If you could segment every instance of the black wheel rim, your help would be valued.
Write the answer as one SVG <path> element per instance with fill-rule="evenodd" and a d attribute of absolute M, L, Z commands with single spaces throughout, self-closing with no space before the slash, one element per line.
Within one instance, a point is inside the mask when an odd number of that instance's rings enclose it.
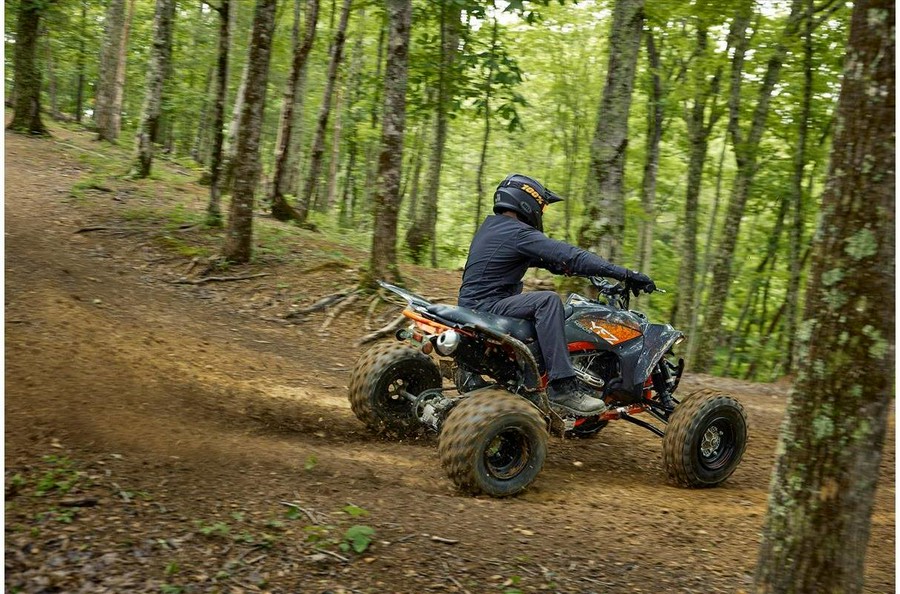
<path fill-rule="evenodd" d="M 485 466 L 490 475 L 501 480 L 507 480 L 515 477 L 526 467 L 531 455 L 531 448 L 527 437 L 520 428 L 508 428 L 499 432 L 492 438 L 484 452 L 484 460 Z"/>
<path fill-rule="evenodd" d="M 736 449 L 735 427 L 732 420 L 725 417 L 717 417 L 711 421 L 701 433 L 698 447 L 700 464 L 707 470 L 713 471 L 718 470 L 728 465 L 734 457 Z"/>

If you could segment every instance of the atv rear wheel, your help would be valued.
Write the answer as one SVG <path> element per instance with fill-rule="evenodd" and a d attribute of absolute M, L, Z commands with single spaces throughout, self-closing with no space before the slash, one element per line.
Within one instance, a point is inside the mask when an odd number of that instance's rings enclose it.
<path fill-rule="evenodd" d="M 694 488 L 717 487 L 734 472 L 740 462 L 746 446 L 748 432 L 746 418 L 741 404 L 732 397 L 710 390 L 700 390 L 690 394 L 675 407 L 663 439 L 663 464 L 670 482 L 679 486 Z"/>
<path fill-rule="evenodd" d="M 482 493 L 497 497 L 516 495 L 530 485 L 542 468 L 546 456 L 548 436 L 545 422 L 539 411 L 525 399 L 498 388 L 475 392 L 455 406 L 444 423 L 439 442 L 439 455 L 443 466 L 448 475 L 461 490 L 474 494 Z"/>
<path fill-rule="evenodd" d="M 416 434 L 421 426 L 413 410 L 413 405 L 403 392 L 417 396 L 423 391 L 441 387 L 441 378 L 439 368 L 427 355 L 403 343 L 387 343 L 378 345 L 363 354 L 354 367 L 350 381 L 349 398 L 352 410 L 358 419 L 374 432 L 404 438 Z"/>

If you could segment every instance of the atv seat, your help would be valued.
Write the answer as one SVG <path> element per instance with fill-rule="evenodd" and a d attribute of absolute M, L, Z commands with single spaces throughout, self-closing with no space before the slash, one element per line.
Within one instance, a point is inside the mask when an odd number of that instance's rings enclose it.
<path fill-rule="evenodd" d="M 479 326 L 485 327 L 501 333 L 509 335 L 523 342 L 533 342 L 537 337 L 533 321 L 503 316 L 484 312 L 480 312 L 463 307 L 438 304 L 432 304 L 426 308 L 428 312 L 443 319 L 457 324 Z"/>

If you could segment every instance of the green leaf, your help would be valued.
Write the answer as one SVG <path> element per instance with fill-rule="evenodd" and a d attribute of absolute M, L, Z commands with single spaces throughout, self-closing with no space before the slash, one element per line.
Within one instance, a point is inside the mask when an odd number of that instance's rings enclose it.
<path fill-rule="evenodd" d="M 368 515 L 368 511 L 351 503 L 343 508 L 343 511 L 353 517 L 357 517 L 364 516 Z"/>
<path fill-rule="evenodd" d="M 369 526 L 363 525 L 355 525 L 348 528 L 343 539 L 349 543 L 355 552 L 360 553 L 364 552 L 372 541 L 372 537 L 375 535 L 375 530 Z"/>

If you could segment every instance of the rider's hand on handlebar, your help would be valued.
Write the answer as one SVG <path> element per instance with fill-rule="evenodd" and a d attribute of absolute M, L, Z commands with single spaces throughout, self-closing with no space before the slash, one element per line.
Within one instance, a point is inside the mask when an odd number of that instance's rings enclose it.
<path fill-rule="evenodd" d="M 657 290 L 657 288 L 654 282 L 649 276 L 638 271 L 627 271 L 626 282 L 633 292 L 634 296 L 638 296 L 642 292 L 651 293 Z"/>

